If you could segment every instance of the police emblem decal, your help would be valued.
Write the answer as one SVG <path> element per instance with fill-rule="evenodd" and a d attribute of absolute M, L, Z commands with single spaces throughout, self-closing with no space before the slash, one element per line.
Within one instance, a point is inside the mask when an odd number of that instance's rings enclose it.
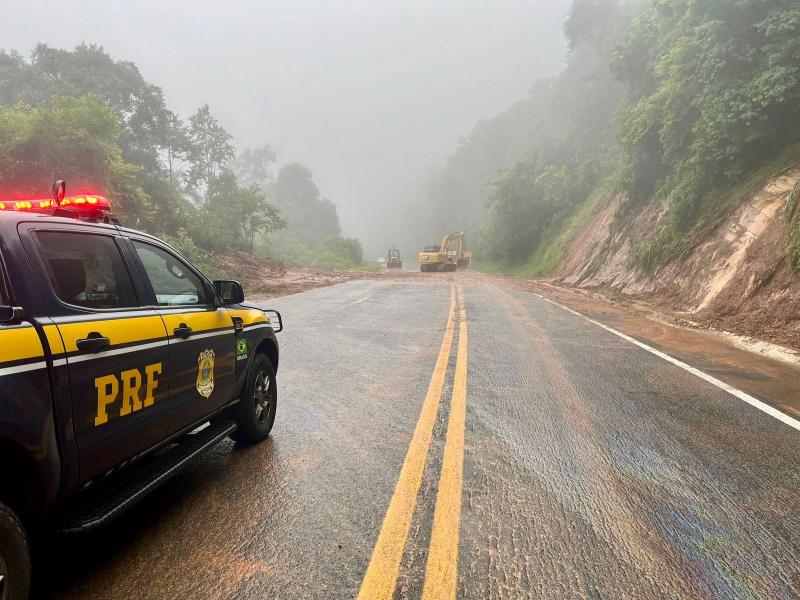
<path fill-rule="evenodd" d="M 197 390 L 200 395 L 208 399 L 214 390 L 214 366 L 215 354 L 212 349 L 207 349 L 200 353 L 198 360 Z"/>

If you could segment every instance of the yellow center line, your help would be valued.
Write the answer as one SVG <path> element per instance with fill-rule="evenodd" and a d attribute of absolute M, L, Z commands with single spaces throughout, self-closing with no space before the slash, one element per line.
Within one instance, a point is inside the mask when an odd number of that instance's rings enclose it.
<path fill-rule="evenodd" d="M 423 600 L 442 600 L 455 599 L 456 593 L 462 494 L 467 381 L 467 329 L 466 312 L 461 291 L 459 289 L 459 303 L 460 325 L 454 384 L 445 447 L 434 515 L 433 525 L 422 597 Z"/>
<path fill-rule="evenodd" d="M 438 412 L 454 334 L 455 308 L 455 291 L 452 286 L 447 326 L 423 406 L 390 503 L 388 508 L 366 573 L 359 592 L 358 600 L 389 600 L 393 597 L 401 560 L 406 543 L 432 437 L 432 433 Z"/>

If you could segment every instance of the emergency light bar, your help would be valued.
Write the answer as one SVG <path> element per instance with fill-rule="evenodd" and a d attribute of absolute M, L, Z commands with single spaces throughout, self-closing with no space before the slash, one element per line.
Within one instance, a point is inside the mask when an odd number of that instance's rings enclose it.
<path fill-rule="evenodd" d="M 62 197 L 58 205 L 54 199 L 44 200 L 0 200 L 0 211 L 44 212 L 48 213 L 57 208 L 81 214 L 89 214 L 106 212 L 111 210 L 111 205 L 105 197 L 97 195 L 75 195 Z"/>

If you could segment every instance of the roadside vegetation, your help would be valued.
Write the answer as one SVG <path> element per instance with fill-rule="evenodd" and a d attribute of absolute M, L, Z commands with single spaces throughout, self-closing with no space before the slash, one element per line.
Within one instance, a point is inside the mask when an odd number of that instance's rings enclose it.
<path fill-rule="evenodd" d="M 210 274 L 219 272 L 217 254 L 243 251 L 299 264 L 347 268 L 359 266 L 364 260 L 358 240 L 342 238 L 335 204 L 321 197 L 307 168 L 297 163 L 283 165 L 273 177 L 277 157 L 269 146 L 236 151 L 230 134 L 204 104 L 185 121 L 168 108 L 162 89 L 144 79 L 134 63 L 114 60 L 98 46 L 82 45 L 69 52 L 39 44 L 28 61 L 16 52 L 0 51 L 0 194 L 16 197 L 40 197 L 47 194 L 54 179 L 67 179 L 69 192 L 100 191 L 110 196 L 115 210 L 125 224 L 163 237 Z"/>
<path fill-rule="evenodd" d="M 623 234 L 634 216 L 655 199 L 668 210 L 662 229 L 653 238 L 637 242 L 630 267 L 650 272 L 687 253 L 700 237 L 743 200 L 742 189 L 762 176 L 762 169 L 781 163 L 800 139 L 800 7 L 792 0 L 657 0 L 653 1 L 575 0 L 565 26 L 569 50 L 565 68 L 557 78 L 534 85 L 530 97 L 502 116 L 481 123 L 434 178 L 438 186 L 429 198 L 438 213 L 468 215 L 468 229 L 482 263 L 528 276 L 549 272 L 559 264 L 571 239 L 594 210 L 621 194 L 623 200 L 612 223 L 613 232 Z M 507 162 L 477 169 L 463 156 L 488 156 L 504 144 L 509 151 L 499 156 Z M 792 241 L 791 253 L 800 255 L 798 242 Z M 466 191 L 455 183 L 475 181 Z M 518 110 L 520 106 L 536 107 L 534 113 Z M 488 128 L 497 136 L 479 135 Z"/>

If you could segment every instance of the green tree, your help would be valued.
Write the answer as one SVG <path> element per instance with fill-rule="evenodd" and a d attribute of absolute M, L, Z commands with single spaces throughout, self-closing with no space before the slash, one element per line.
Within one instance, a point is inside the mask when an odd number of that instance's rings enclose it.
<path fill-rule="evenodd" d="M 237 158 L 228 165 L 235 174 L 240 184 L 247 186 L 255 185 L 264 188 L 274 183 L 274 177 L 272 169 L 272 165 L 276 162 L 277 156 L 270 146 L 266 145 L 253 149 L 248 148 L 241 152 Z"/>
<path fill-rule="evenodd" d="M 268 202 L 258 186 L 240 187 L 234 174 L 229 170 L 223 169 L 219 176 L 213 179 L 208 187 L 207 200 L 198 213 L 199 218 L 193 230 L 193 237 L 199 241 L 201 246 L 211 249 L 240 248 L 252 252 L 256 235 L 263 233 L 270 233 L 285 227 L 286 223 L 282 217 L 278 207 Z"/>
<path fill-rule="evenodd" d="M 87 95 L 93 95 L 103 100 L 116 117 L 120 128 L 116 143 L 125 162 L 138 168 L 130 172 L 146 195 L 159 200 L 154 207 L 160 217 L 151 219 L 147 214 L 139 215 L 136 224 L 159 234 L 171 230 L 174 219 L 164 220 L 165 215 L 179 216 L 185 212 L 178 174 L 187 157 L 188 141 L 184 124 L 167 107 L 161 89 L 145 80 L 133 63 L 113 60 L 101 47 L 83 44 L 70 51 L 55 49 L 39 43 L 32 54 L 29 63 L 16 52 L 0 52 L 0 105 L 9 107 L 21 102 L 37 107 L 57 96 L 77 98 Z M 75 183 L 69 174 L 70 186 Z"/>
<path fill-rule="evenodd" d="M 203 105 L 189 118 L 188 137 L 189 143 L 187 157 L 189 164 L 185 177 L 187 183 L 192 186 L 200 186 L 207 187 L 211 185 L 225 165 L 235 157 L 235 149 L 231 143 L 232 137 L 219 123 L 211 113 L 208 105 Z"/>
<path fill-rule="evenodd" d="M 48 102 L 35 107 L 20 103 L 14 106 L 0 109 L 0 187 L 6 192 L 36 196 L 48 195 L 53 181 L 60 178 L 68 178 L 71 190 L 100 191 L 114 200 L 114 211 L 126 217 L 150 223 L 154 213 L 150 198 L 136 182 L 137 167 L 124 162 L 118 143 L 122 130 L 121 124 L 105 102 L 97 96 L 88 95 L 79 98 L 55 97 Z"/>
<path fill-rule="evenodd" d="M 319 240 L 326 237 L 339 235 L 341 231 L 336 206 L 329 200 L 322 197 L 313 179 L 311 171 L 306 167 L 298 163 L 290 163 L 281 168 L 275 181 L 268 190 L 268 194 L 283 210 L 289 224 L 294 232 L 302 239 L 308 241 Z"/>

